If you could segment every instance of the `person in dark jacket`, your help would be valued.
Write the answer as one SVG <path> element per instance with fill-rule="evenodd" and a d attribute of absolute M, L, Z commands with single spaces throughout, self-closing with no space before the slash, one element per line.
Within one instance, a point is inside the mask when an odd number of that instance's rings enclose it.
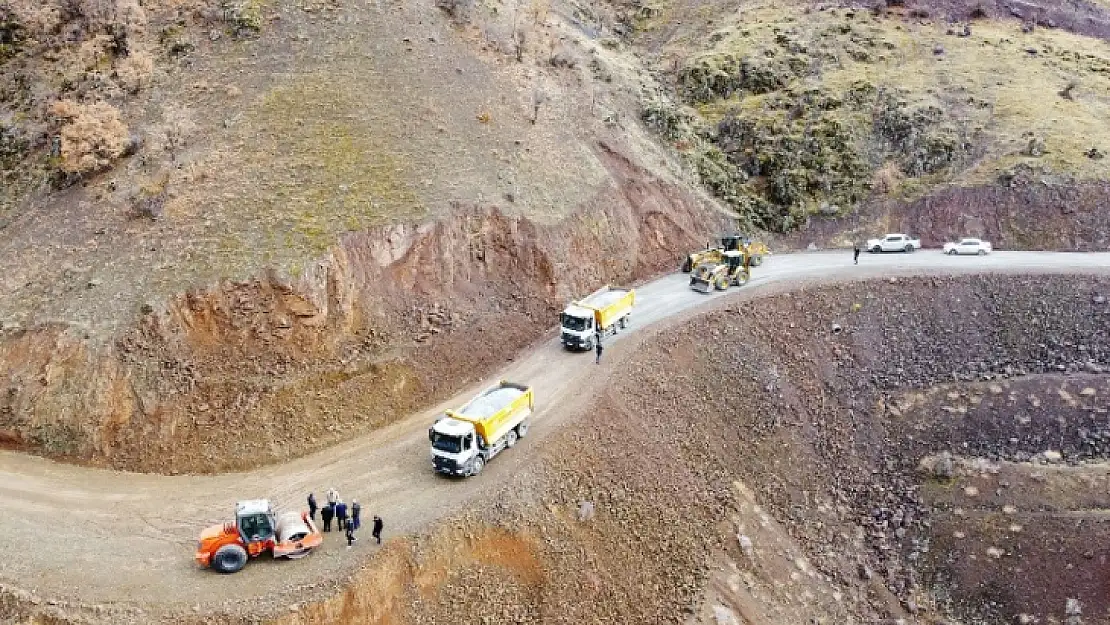
<path fill-rule="evenodd" d="M 309 515 L 311 520 L 315 521 L 315 516 L 318 508 L 316 500 L 313 493 L 310 492 L 307 499 L 307 502 L 309 510 Z"/>
<path fill-rule="evenodd" d="M 381 535 L 383 528 L 383 521 L 379 516 L 375 515 L 373 518 L 373 523 L 372 534 L 375 539 L 380 546 L 381 543 Z"/>
<path fill-rule="evenodd" d="M 350 522 L 353 526 L 354 530 L 360 529 L 360 522 L 361 506 L 357 500 L 352 500 L 351 511 L 351 517 Z"/>
<path fill-rule="evenodd" d="M 323 532 L 331 532 L 331 525 L 334 514 L 334 507 L 330 503 L 321 508 L 321 515 L 323 523 Z"/>
<path fill-rule="evenodd" d="M 858 260 L 861 252 L 861 248 L 858 242 L 854 244 L 854 264 L 858 264 Z"/>
<path fill-rule="evenodd" d="M 595 344 L 595 348 L 596 354 L 595 364 L 599 364 L 603 349 L 600 333 L 596 338 Z"/>
<path fill-rule="evenodd" d="M 349 550 L 357 539 L 354 534 L 355 529 L 352 523 L 347 523 L 345 536 L 348 544 L 347 545 Z"/>
<path fill-rule="evenodd" d="M 342 530 L 346 528 L 348 521 L 348 505 L 341 500 L 339 500 L 335 507 L 335 517 L 339 530 Z"/>

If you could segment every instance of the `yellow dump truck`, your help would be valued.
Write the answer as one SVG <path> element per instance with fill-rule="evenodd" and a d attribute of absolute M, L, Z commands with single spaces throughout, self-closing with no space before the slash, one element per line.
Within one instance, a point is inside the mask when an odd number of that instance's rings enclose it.
<path fill-rule="evenodd" d="M 560 316 L 561 334 L 561 341 L 566 348 L 592 350 L 597 342 L 627 326 L 635 300 L 635 292 L 631 289 L 620 289 L 607 286 L 596 291 L 580 301 L 572 302 Z"/>
<path fill-rule="evenodd" d="M 438 472 L 450 475 L 470 476 L 479 474 L 488 461 L 503 450 L 512 447 L 526 435 L 534 405 L 534 396 L 531 387 L 501 380 L 498 385 L 485 390 L 457 411 L 448 409 L 429 430 L 433 468 Z"/>

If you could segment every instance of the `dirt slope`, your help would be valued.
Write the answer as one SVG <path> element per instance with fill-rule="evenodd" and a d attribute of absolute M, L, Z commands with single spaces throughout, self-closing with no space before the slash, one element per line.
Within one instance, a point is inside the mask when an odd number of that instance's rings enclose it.
<path fill-rule="evenodd" d="M 188 558 L 197 527 L 224 519 L 237 493 L 265 493 L 284 506 L 298 506 L 305 492 L 334 486 L 388 519 L 391 535 L 419 530 L 435 519 L 455 514 L 509 483 L 509 478 L 530 466 L 549 435 L 560 432 L 567 418 L 587 408 L 596 391 L 612 385 L 605 369 L 593 366 L 588 356 L 563 353 L 556 343 L 546 342 L 501 372 L 501 376 L 535 384 L 541 408 L 529 443 L 493 463 L 480 479 L 458 483 L 433 477 L 426 463 L 426 427 L 433 413 L 417 414 L 373 434 L 280 466 L 243 473 L 204 477 L 163 477 L 83 469 L 11 453 L 0 455 L 4 496 L 12 504 L 0 519 L 5 534 L 12 537 L 9 556 L 0 567 L 3 582 L 39 598 L 63 602 L 71 614 L 100 615 L 114 622 L 151 620 L 161 613 L 225 612 L 284 610 L 263 596 L 303 597 L 290 589 L 304 587 L 315 596 L 364 565 L 365 552 L 347 553 L 332 538 L 325 550 L 296 565 L 260 562 L 229 580 L 195 570 Z M 854 267 L 847 256 L 825 254 L 774 256 L 743 295 L 759 296 L 759 283 L 791 289 L 810 280 L 838 280 L 923 272 L 1106 272 L 1107 260 L 1103 255 L 1001 254 L 983 259 L 953 259 L 933 254 L 891 257 L 865 257 L 862 266 Z M 707 299 L 689 290 L 681 273 L 642 287 L 633 329 L 704 303 Z M 63 543 L 41 542 L 42 519 L 51 518 L 55 530 L 71 538 Z M 620 362 L 622 350 L 642 349 L 622 339 L 608 353 Z M 17 594 L 12 594 L 15 615 L 34 612 Z M 705 339 L 719 345 L 723 335 L 711 333 L 688 343 L 691 350 Z M 516 491 L 525 500 L 544 490 L 521 484 Z M 608 435 L 588 428 L 566 431 L 570 437 Z M 554 453 L 574 465 L 590 456 Z M 700 583 L 693 580 L 686 600 L 695 596 Z M 1073 291 L 1060 282 L 1059 298 Z M 108 566 L 117 572 L 109 578 L 99 573 Z M 621 368 L 617 379 L 635 375 Z M 400 559 L 400 572 L 412 570 Z M 759 318 L 775 313 L 769 307 Z M 643 610 L 661 609 L 646 603 Z M 647 414 L 646 406 L 633 414 Z M 688 505 L 701 506 L 696 497 Z"/>
<path fill-rule="evenodd" d="M 1104 249 L 1110 235 L 1103 212 L 1107 160 L 1085 154 L 1102 143 L 1108 52 L 1097 25 L 1103 6 L 1076 4 L 1070 19 L 1022 6 L 1031 31 L 1000 5 L 973 19 L 958 2 L 926 17 L 916 5 L 878 12 L 829 6 L 696 3 L 528 2 L 408 4 L 295 2 L 190 3 L 33 3 L 21 1 L 1 9 L 3 125 L 6 172 L 21 182 L 5 185 L 0 285 L 0 444 L 50 457 L 122 469 L 171 473 L 242 469 L 303 454 L 391 422 L 448 395 L 539 337 L 560 305 L 603 283 L 633 283 L 665 269 L 715 231 L 734 225 L 728 206 L 808 228 L 775 241 L 778 247 L 836 244 L 880 230 L 910 230 L 929 243 L 967 233 L 987 234 L 999 248 Z M 770 92 L 734 85 L 736 63 L 764 55 Z M 680 100 L 696 92 L 693 116 L 652 116 L 661 97 Z M 705 122 L 695 140 L 667 134 L 697 127 L 694 116 Z M 717 170 L 736 173 L 736 189 L 711 176 Z M 1050 93 L 1052 116 L 1041 114 L 1042 92 Z M 716 169 L 690 163 L 708 153 Z M 779 75 L 809 58 L 809 70 Z M 726 201 L 709 201 L 697 180 Z M 137 83 L 128 71 L 148 60 Z"/>

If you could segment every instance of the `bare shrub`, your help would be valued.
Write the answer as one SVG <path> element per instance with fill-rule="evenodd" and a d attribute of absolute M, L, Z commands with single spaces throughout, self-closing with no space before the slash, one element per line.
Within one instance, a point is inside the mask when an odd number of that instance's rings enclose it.
<path fill-rule="evenodd" d="M 153 58 L 145 52 L 134 52 L 116 62 L 112 75 L 122 88 L 132 94 L 137 94 L 149 80 L 153 72 L 154 65 Z"/>
<path fill-rule="evenodd" d="M 460 24 L 464 24 L 470 22 L 475 5 L 475 0 L 436 0 L 436 6 L 443 11 L 455 21 Z"/>
<path fill-rule="evenodd" d="M 105 103 L 82 104 L 69 100 L 61 100 L 51 104 L 50 113 L 60 126 L 59 134 L 60 140 L 60 169 L 67 174 L 88 175 L 105 170 L 128 149 L 130 138 L 127 126 L 121 121 L 118 110 Z"/>
<path fill-rule="evenodd" d="M 141 187 L 138 194 L 133 199 L 133 216 L 137 218 L 145 218 L 156 221 L 162 217 L 169 192 L 169 174 L 166 173 L 156 180 Z"/>
<path fill-rule="evenodd" d="M 171 162 L 175 162 L 179 153 L 187 144 L 189 138 L 196 129 L 196 125 L 188 110 L 177 106 L 171 106 L 166 109 L 163 114 L 164 121 L 159 130 L 159 135 L 162 141 L 163 150 L 169 155 Z"/>
<path fill-rule="evenodd" d="M 528 13 L 532 18 L 533 26 L 538 26 L 546 22 L 550 11 L 550 0 L 532 0 L 529 6 Z"/>
<path fill-rule="evenodd" d="M 564 44 L 559 47 L 550 57 L 548 61 L 551 66 L 557 68 L 563 68 L 572 69 L 577 67 L 578 61 L 577 57 L 572 49 L 568 46 Z"/>
<path fill-rule="evenodd" d="M 1070 100 L 1074 100 L 1075 97 L 1074 90 L 1079 86 L 1077 81 L 1071 80 L 1059 93 L 1059 95 L 1064 98 Z"/>

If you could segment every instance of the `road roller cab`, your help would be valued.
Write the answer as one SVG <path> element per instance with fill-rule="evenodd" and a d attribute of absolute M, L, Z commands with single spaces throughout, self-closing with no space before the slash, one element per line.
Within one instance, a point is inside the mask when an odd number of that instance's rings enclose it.
<path fill-rule="evenodd" d="M 289 512 L 278 516 L 267 499 L 240 501 L 236 505 L 236 517 L 234 522 L 211 526 L 202 532 L 197 545 L 196 560 L 201 566 L 210 567 L 222 573 L 233 573 L 243 568 L 249 559 L 270 551 L 274 557 L 301 558 L 322 543 L 322 535 L 306 513 Z"/>

